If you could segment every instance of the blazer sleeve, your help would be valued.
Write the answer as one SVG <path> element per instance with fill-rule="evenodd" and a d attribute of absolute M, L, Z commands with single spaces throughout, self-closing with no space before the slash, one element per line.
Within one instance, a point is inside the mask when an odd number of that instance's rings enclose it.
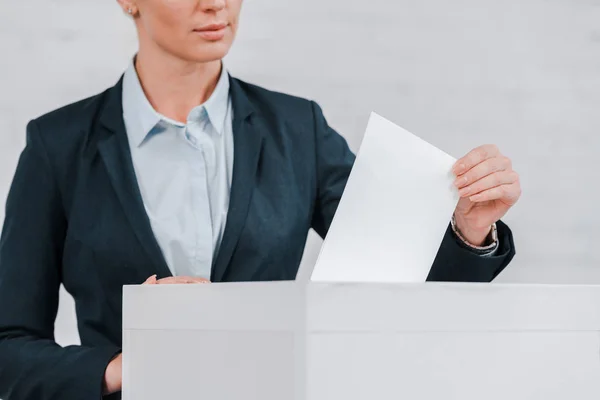
<path fill-rule="evenodd" d="M 329 126 L 318 103 L 311 102 L 313 111 L 316 153 L 316 177 L 317 185 L 315 206 L 313 212 L 312 227 L 323 239 L 327 234 L 355 160 L 355 156 L 350 149 L 345 139 Z"/>
<path fill-rule="evenodd" d="M 471 251 L 460 245 L 460 239 L 455 236 L 449 224 L 448 227 L 427 279 L 429 281 L 486 282 L 490 282 L 508 265 L 515 255 L 515 247 L 512 233 L 509 227 L 501 221 L 497 221 L 497 227 L 498 231 L 499 247 L 493 256 L 485 256 L 479 255 Z"/>
<path fill-rule="evenodd" d="M 317 190 L 315 205 L 313 212 L 312 227 L 322 237 L 326 236 L 344 189 L 355 159 L 344 138 L 328 125 L 320 107 L 312 101 L 312 108 L 315 127 Z M 494 256 L 483 257 L 465 248 L 458 243 L 459 239 L 453 233 L 449 224 L 441 245 L 428 276 L 428 280 L 437 281 L 488 282 L 492 280 L 509 264 L 515 253 L 512 234 L 508 226 L 499 221 L 497 225 L 500 243 L 500 247 Z"/>
<path fill-rule="evenodd" d="M 61 258 L 67 224 L 58 188 L 35 121 L 27 125 L 27 144 L 21 155 L 7 200 L 4 225 L 0 241 L 0 369 L 0 398 L 7 400 L 51 400 L 101 399 L 103 377 L 106 366 L 119 350 L 115 347 L 60 346 L 54 342 L 54 324 L 57 312 L 59 287 L 61 280 Z"/>

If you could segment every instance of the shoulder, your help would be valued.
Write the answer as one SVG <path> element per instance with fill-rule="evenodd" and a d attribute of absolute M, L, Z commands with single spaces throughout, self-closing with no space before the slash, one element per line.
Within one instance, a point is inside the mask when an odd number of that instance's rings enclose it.
<path fill-rule="evenodd" d="M 90 126 L 102 105 L 105 96 L 109 89 L 105 90 L 106 91 L 71 103 L 46 113 L 35 118 L 31 121 L 43 135 L 50 136 L 50 139 L 55 136 L 59 136 L 64 137 L 77 131 L 81 131 Z"/>
<path fill-rule="evenodd" d="M 75 154 L 82 146 L 86 146 L 90 140 L 95 125 L 99 115 L 106 103 L 106 99 L 110 92 L 115 90 L 116 86 L 100 93 L 71 103 L 58 108 L 32 119 L 29 123 L 27 129 L 28 143 L 35 139 L 43 147 L 45 152 L 49 153 L 50 158 L 66 161 L 65 157 Z"/>

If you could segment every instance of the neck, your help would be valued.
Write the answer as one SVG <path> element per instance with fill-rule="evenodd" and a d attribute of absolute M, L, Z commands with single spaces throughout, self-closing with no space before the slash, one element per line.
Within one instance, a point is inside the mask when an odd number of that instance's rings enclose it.
<path fill-rule="evenodd" d="M 180 59 L 164 52 L 154 51 L 146 51 L 141 47 L 136 57 L 135 66 L 141 84 L 147 98 L 155 110 L 166 117 L 185 123 L 190 110 L 205 102 L 210 96 L 216 87 L 221 71 L 221 59 L 207 62 L 193 62 Z"/>

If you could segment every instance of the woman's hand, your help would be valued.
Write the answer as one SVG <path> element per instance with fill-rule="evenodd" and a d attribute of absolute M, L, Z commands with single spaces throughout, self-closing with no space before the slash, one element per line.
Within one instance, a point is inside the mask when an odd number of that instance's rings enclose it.
<path fill-rule="evenodd" d="M 205 284 L 211 282 L 207 279 L 198 277 L 180 276 L 176 276 L 168 277 L 156 280 L 156 275 L 153 275 L 146 280 L 143 284 Z"/>
<path fill-rule="evenodd" d="M 483 245 L 491 230 L 492 224 L 502 218 L 511 207 L 519 200 L 521 193 L 519 174 L 512 169 L 512 161 L 501 153 L 496 145 L 486 145 L 475 149 L 456 162 L 453 171 L 457 177 L 455 183 L 461 197 L 454 214 L 458 229 L 467 241 L 475 245 Z"/>
<path fill-rule="evenodd" d="M 107 367 L 105 371 L 103 386 L 104 388 L 104 395 L 111 394 L 122 390 L 122 354 L 120 354 L 112 360 Z"/>

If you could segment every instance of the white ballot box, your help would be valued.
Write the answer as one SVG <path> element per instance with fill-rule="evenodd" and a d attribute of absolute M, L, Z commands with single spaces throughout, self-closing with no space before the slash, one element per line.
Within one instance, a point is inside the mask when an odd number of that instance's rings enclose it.
<path fill-rule="evenodd" d="M 124 400 L 317 400 L 428 399 L 492 400 L 521 399 L 566 400 L 600 399 L 600 286 L 570 286 L 427 283 L 423 284 L 327 283 L 271 282 L 198 285 L 150 285 L 125 287 L 123 320 Z"/>

